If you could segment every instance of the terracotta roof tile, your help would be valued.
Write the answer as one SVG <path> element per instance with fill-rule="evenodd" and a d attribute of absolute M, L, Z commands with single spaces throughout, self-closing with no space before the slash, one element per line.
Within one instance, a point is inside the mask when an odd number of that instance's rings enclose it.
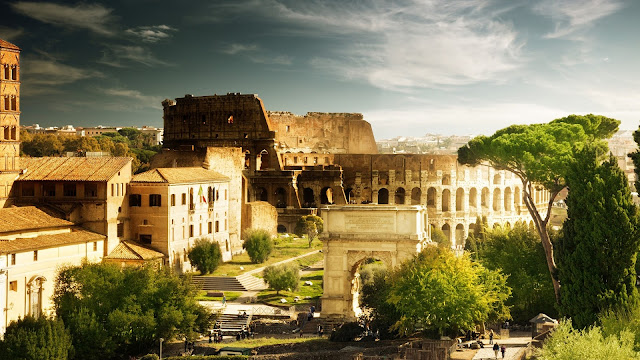
<path fill-rule="evenodd" d="M 129 260 L 148 260 L 160 258 L 164 257 L 164 254 L 152 249 L 147 248 L 132 242 L 126 242 L 122 241 L 106 258 L 108 259 Z"/>
<path fill-rule="evenodd" d="M 7 41 L 0 39 L 0 48 L 6 48 L 10 49 L 19 50 L 21 49 L 17 46 Z"/>
<path fill-rule="evenodd" d="M 53 217 L 33 206 L 26 206 L 24 207 L 0 208 L 0 233 L 13 232 L 28 230 L 33 230 L 69 226 L 73 226 L 73 223 L 65 220 Z"/>
<path fill-rule="evenodd" d="M 21 158 L 21 166 L 26 171 L 19 177 L 18 181 L 40 181 L 44 180 L 57 181 L 107 181 L 117 174 L 121 169 L 131 162 L 131 158 L 127 157 L 50 157 L 28 158 Z"/>
<path fill-rule="evenodd" d="M 32 238 L 22 238 L 11 240 L 0 241 L 0 253 L 11 253 L 28 251 L 61 246 L 80 243 L 84 243 L 103 240 L 107 237 L 103 235 L 82 229 L 72 229 L 72 231 L 67 233 L 44 235 Z"/>
<path fill-rule="evenodd" d="M 231 180 L 227 177 L 214 171 L 205 169 L 201 167 L 184 167 L 180 168 L 156 168 L 133 176 L 132 182 L 144 182 L 167 183 L 173 184 L 201 182 L 211 181 L 220 182 L 225 182 Z"/>

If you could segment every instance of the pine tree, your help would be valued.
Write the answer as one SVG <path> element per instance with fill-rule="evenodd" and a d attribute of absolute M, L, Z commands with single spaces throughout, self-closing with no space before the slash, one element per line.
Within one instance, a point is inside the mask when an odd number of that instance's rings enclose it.
<path fill-rule="evenodd" d="M 575 159 L 570 165 L 566 180 L 569 187 L 568 206 L 568 218 L 565 222 L 558 246 L 557 258 L 559 266 L 559 278 L 562 288 L 560 310 L 563 315 L 571 317 L 576 327 L 583 328 L 595 323 L 600 312 L 611 309 L 616 310 L 626 310 L 637 303 L 635 261 L 639 243 L 637 235 L 637 209 L 633 203 L 625 175 L 618 167 L 616 159 L 612 156 L 602 163 L 596 153 L 603 150 L 588 146 L 576 153 Z"/>

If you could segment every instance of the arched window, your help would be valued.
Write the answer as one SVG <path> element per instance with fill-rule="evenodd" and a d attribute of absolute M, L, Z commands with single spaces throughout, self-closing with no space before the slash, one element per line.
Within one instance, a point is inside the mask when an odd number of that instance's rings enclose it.
<path fill-rule="evenodd" d="M 260 170 L 266 170 L 271 167 L 270 166 L 270 156 L 267 150 L 265 149 L 260 152 L 258 161 Z"/>
<path fill-rule="evenodd" d="M 454 244 L 458 246 L 463 246 L 465 237 L 464 236 L 464 225 L 462 224 L 458 224 L 456 225 L 455 236 L 456 243 Z"/>
<path fill-rule="evenodd" d="M 489 202 L 488 204 L 489 198 L 489 189 L 485 187 L 485 188 L 482 189 L 481 196 L 481 204 L 482 208 L 487 209 L 489 206 Z"/>
<path fill-rule="evenodd" d="M 504 210 L 507 211 L 511 211 L 512 209 L 512 204 L 513 202 L 511 188 L 506 188 L 504 192 Z"/>
<path fill-rule="evenodd" d="M 464 189 L 462 188 L 458 188 L 456 192 L 456 211 L 463 211 L 465 210 L 464 205 L 465 204 L 464 197 Z"/>
<path fill-rule="evenodd" d="M 469 194 L 469 206 L 471 209 L 475 209 L 477 206 L 477 192 L 476 188 L 471 188 Z"/>
<path fill-rule="evenodd" d="M 388 204 L 389 202 L 389 193 L 387 189 L 385 188 L 380 188 L 378 192 L 378 204 Z"/>
<path fill-rule="evenodd" d="M 500 189 L 496 188 L 493 193 L 493 209 L 494 211 L 498 211 L 501 210 L 500 196 L 501 194 Z"/>
<path fill-rule="evenodd" d="M 451 240 L 451 232 L 449 224 L 447 224 L 445 223 L 442 227 L 441 229 L 444 234 L 448 240 Z"/>
<path fill-rule="evenodd" d="M 450 211 L 450 200 L 451 202 L 450 196 L 450 192 L 448 189 L 444 189 L 442 193 L 442 211 Z"/>
<path fill-rule="evenodd" d="M 330 187 L 326 187 L 321 190 L 321 204 L 333 204 L 333 191 Z"/>
<path fill-rule="evenodd" d="M 415 187 L 412 189 L 411 198 L 411 204 L 414 205 L 420 205 L 421 201 L 421 188 L 417 187 Z"/>
<path fill-rule="evenodd" d="M 284 188 L 280 187 L 276 189 L 275 194 L 276 207 L 279 208 L 285 208 L 287 205 L 287 201 L 286 197 L 287 197 L 286 191 Z"/>
<path fill-rule="evenodd" d="M 316 207 L 315 200 L 315 196 L 313 190 L 310 188 L 304 188 L 303 191 L 303 207 L 308 208 L 312 207 Z"/>
<path fill-rule="evenodd" d="M 449 174 L 445 174 L 447 175 L 443 175 L 442 180 L 442 185 L 450 185 L 451 183 L 451 179 Z"/>
<path fill-rule="evenodd" d="M 398 205 L 404 205 L 405 203 L 405 189 L 401 187 L 396 189 L 394 200 L 394 203 Z"/>
<path fill-rule="evenodd" d="M 427 194 L 427 206 L 430 207 L 435 207 L 436 205 L 436 189 L 432 187 L 428 189 Z"/>
<path fill-rule="evenodd" d="M 266 189 L 262 187 L 261 187 L 257 189 L 256 196 L 259 201 L 269 202 L 268 201 L 268 193 Z"/>
<path fill-rule="evenodd" d="M 42 314 L 42 297 L 43 285 L 46 280 L 43 276 L 34 276 L 27 284 L 27 289 L 29 300 L 29 307 L 28 311 L 30 315 L 36 318 L 40 317 Z"/>

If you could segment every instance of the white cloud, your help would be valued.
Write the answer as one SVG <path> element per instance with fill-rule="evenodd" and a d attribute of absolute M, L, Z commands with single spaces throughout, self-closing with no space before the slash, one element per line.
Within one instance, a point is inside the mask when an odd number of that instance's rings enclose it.
<path fill-rule="evenodd" d="M 543 15 L 550 17 L 555 23 L 555 27 L 554 31 L 547 34 L 546 37 L 551 38 L 575 37 L 580 38 L 576 33 L 582 30 L 589 28 L 593 23 L 602 18 L 610 15 L 620 10 L 624 6 L 620 0 L 544 0 L 534 6 L 534 10 Z"/>
<path fill-rule="evenodd" d="M 111 110 L 124 110 L 148 108 L 161 109 L 161 102 L 163 98 L 159 96 L 155 96 L 145 95 L 139 91 L 135 90 L 120 88 L 100 88 L 97 90 L 106 95 L 116 98 L 114 101 L 105 100 L 105 106 Z"/>
<path fill-rule="evenodd" d="M 60 63 L 54 60 L 46 59 L 34 59 L 26 60 L 23 61 L 23 75 L 25 84 L 33 85 L 56 86 L 75 82 L 86 79 L 103 77 L 104 75 L 97 71 L 78 68 Z"/>
<path fill-rule="evenodd" d="M 337 39 L 334 51 L 311 59 L 311 65 L 342 77 L 363 79 L 378 87 L 399 90 L 414 88 L 435 87 L 470 84 L 484 81 L 503 82 L 504 74 L 520 67 L 523 62 L 521 51 L 522 42 L 512 24 L 501 20 L 502 9 L 491 9 L 492 1 L 448 0 L 403 0 L 391 2 L 384 0 L 374 0 L 367 2 L 329 2 L 317 0 L 289 2 L 285 0 L 250 0 L 236 4 L 237 8 L 227 6 L 217 9 L 218 13 L 226 11 L 245 11 L 249 9 L 260 9 L 260 14 L 292 25 L 291 35 L 301 30 L 306 35 L 327 36 L 334 35 Z"/>
<path fill-rule="evenodd" d="M 0 26 L 0 38 L 10 42 L 24 34 L 24 30 L 22 29 L 16 29 L 3 26 Z"/>
<path fill-rule="evenodd" d="M 97 4 L 80 4 L 73 6 L 62 5 L 53 3 L 43 2 L 21 2 L 12 3 L 11 7 L 17 12 L 43 22 L 64 27 L 82 29 L 86 29 L 102 35 L 114 35 L 115 32 L 110 25 L 113 19 L 111 14 L 112 10 L 101 5 Z"/>
<path fill-rule="evenodd" d="M 114 45 L 104 50 L 102 59 L 97 62 L 99 63 L 118 68 L 126 67 L 128 63 L 132 62 L 142 64 L 150 67 L 155 66 L 169 66 L 170 64 L 161 60 L 156 58 L 151 51 L 143 47 L 138 46 Z"/>
<path fill-rule="evenodd" d="M 178 30 L 166 25 L 156 25 L 154 26 L 140 26 L 135 28 L 127 29 L 125 32 L 130 35 L 140 38 L 143 42 L 154 43 L 163 40 L 167 39 L 172 36 L 172 33 Z"/>
<path fill-rule="evenodd" d="M 286 65 L 291 65 L 292 61 L 291 57 L 284 55 L 274 55 L 272 52 L 263 50 L 260 46 L 253 44 L 243 44 L 235 43 L 220 51 L 229 55 L 240 55 L 244 56 L 251 61 L 255 63 L 265 64 Z"/>

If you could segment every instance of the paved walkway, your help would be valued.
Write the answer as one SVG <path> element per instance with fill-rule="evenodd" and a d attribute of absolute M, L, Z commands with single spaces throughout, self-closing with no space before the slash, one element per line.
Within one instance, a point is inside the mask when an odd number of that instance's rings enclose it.
<path fill-rule="evenodd" d="M 527 345 L 531 340 L 531 336 L 525 336 L 521 333 L 507 339 L 498 339 L 494 341 L 501 346 L 504 345 L 506 348 L 504 360 L 519 360 L 519 357 L 516 357 Z M 496 359 L 492 346 L 488 344 L 488 340 L 484 339 L 485 347 L 478 350 L 472 360 L 481 360 Z M 502 355 L 500 351 L 498 354 L 498 359 L 502 359 Z"/>

